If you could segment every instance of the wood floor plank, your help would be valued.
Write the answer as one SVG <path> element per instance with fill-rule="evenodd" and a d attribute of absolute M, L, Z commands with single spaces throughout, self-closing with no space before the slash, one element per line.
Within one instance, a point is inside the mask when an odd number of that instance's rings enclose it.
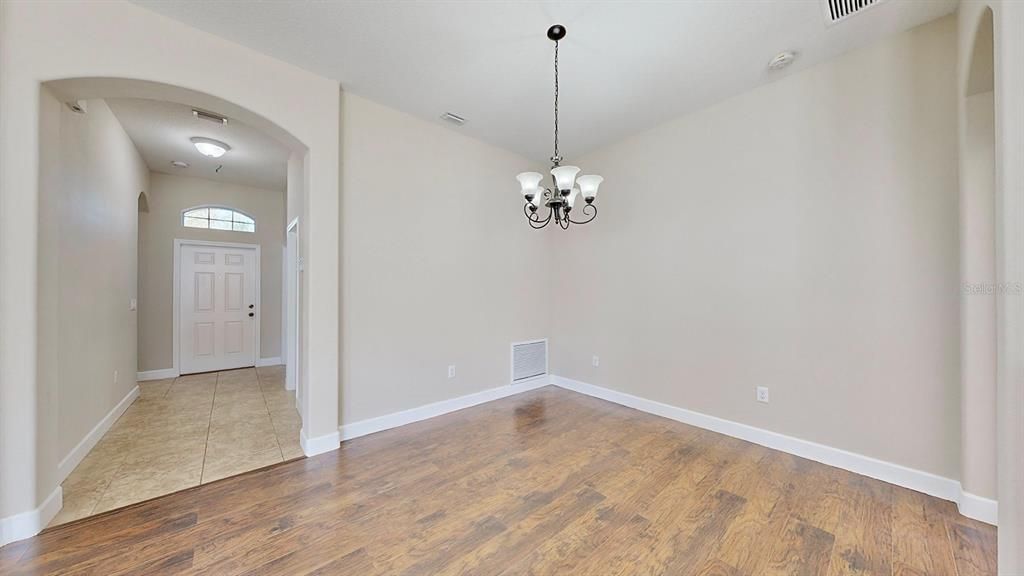
<path fill-rule="evenodd" d="M 835 540 L 829 572 L 830 576 L 888 576 L 892 574 L 892 500 L 860 493 L 851 493 L 844 503 L 840 521 L 835 531 Z"/>
<path fill-rule="evenodd" d="M 996 543 L 990 531 L 971 526 L 961 522 L 953 521 L 947 521 L 948 536 L 951 542 L 955 565 L 959 576 L 995 576 L 997 570 L 996 563 Z"/>
<path fill-rule="evenodd" d="M 834 545 L 834 535 L 804 522 L 795 516 L 791 516 L 781 539 L 776 542 L 766 569 L 763 574 L 768 575 L 792 575 L 797 574 L 810 576 L 826 574 L 830 563 L 831 552 Z"/>
<path fill-rule="evenodd" d="M 940 502 L 923 494 L 900 488 L 894 490 L 893 517 L 893 574 L 896 576 L 957 574 L 952 550 L 945 526 L 945 515 Z"/>
<path fill-rule="evenodd" d="M 357 574 L 361 576 L 405 574 L 554 575 L 629 575 L 770 576 L 775 574 L 994 576 L 996 528 L 960 517 L 953 504 L 766 448 L 556 388 L 549 387 L 344 443 L 339 450 L 218 482 L 48 530 L 35 538 L 0 548 L 0 574 Z"/>

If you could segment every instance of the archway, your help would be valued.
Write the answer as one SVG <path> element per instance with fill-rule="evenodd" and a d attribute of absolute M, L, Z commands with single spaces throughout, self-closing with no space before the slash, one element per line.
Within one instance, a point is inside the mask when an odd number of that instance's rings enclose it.
<path fill-rule="evenodd" d="M 283 372 L 275 367 L 283 343 L 261 354 L 261 324 L 264 343 L 277 340 L 282 331 L 282 282 L 287 193 L 303 197 L 302 190 L 285 190 L 288 158 L 306 156 L 306 146 L 275 124 L 236 105 L 200 92 L 148 81 L 80 77 L 43 83 L 40 92 L 40 188 L 38 274 L 40 318 L 37 339 L 41 361 L 37 385 L 48 401 L 38 404 L 41 435 L 51 447 L 56 437 L 56 482 L 63 483 L 64 510 L 55 521 L 61 523 L 302 455 L 294 397 L 285 397 Z M 256 249 L 239 252 L 255 267 L 248 274 L 252 286 L 243 290 L 250 312 L 238 311 L 241 320 L 224 324 L 245 326 L 251 337 L 241 339 L 248 353 L 192 370 L 178 360 L 177 335 L 168 341 L 178 305 L 167 306 L 172 289 L 171 243 L 177 253 L 179 238 L 224 251 L 223 242 L 245 242 Z M 196 230 L 180 218 L 180 206 L 224 200 L 259 215 L 258 225 L 232 230 Z M 183 132 L 223 137 L 239 150 L 214 162 L 198 153 Z M 240 273 L 226 269 L 216 274 L 214 296 L 227 290 L 226 278 Z M 194 154 L 181 166 L 157 158 L 169 151 Z M 196 117 L 196 108 L 220 115 L 224 122 L 214 124 Z M 207 174 L 197 165 L 204 161 L 218 166 Z M 269 163 L 277 168 L 246 177 L 245 171 L 261 171 Z M 185 378 L 185 372 L 208 372 Z M 218 337 L 227 338 L 218 324 Z"/>
<path fill-rule="evenodd" d="M 196 91 L 240 108 L 238 117 L 254 124 L 260 118 L 275 125 L 304 145 L 306 152 L 289 160 L 289 173 L 299 174 L 303 196 L 290 210 L 303 217 L 304 270 L 303 309 L 316 309 L 316 314 L 303 313 L 304 371 L 303 446 L 307 455 L 338 448 L 338 393 L 340 373 L 340 271 L 339 214 L 340 84 L 128 3 L 68 4 L 55 11 L 39 3 L 5 3 L 2 20 L 20 24 L 5 27 L 0 39 L 0 156 L 0 272 L 4 289 L 0 293 L 0 464 L 0 543 L 17 540 L 37 533 L 60 508 L 61 496 L 56 480 L 58 457 L 48 415 L 54 400 L 37 381 L 45 359 L 38 352 L 41 288 L 38 284 L 39 94 L 42 83 L 69 78 L 134 79 Z"/>

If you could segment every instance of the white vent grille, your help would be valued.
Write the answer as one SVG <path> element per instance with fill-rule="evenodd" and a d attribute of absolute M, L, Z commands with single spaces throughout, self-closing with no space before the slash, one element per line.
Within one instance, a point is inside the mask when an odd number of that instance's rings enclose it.
<path fill-rule="evenodd" d="M 516 343 L 512 344 L 512 383 L 515 383 L 547 374 L 547 339 Z"/>
<path fill-rule="evenodd" d="M 826 19 L 831 23 L 836 23 L 849 17 L 872 6 L 880 3 L 885 0 L 824 0 L 825 4 Z"/>

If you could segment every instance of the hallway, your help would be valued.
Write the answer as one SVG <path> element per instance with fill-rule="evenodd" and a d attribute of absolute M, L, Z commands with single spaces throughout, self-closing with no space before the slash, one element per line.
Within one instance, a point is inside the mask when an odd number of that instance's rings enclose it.
<path fill-rule="evenodd" d="M 62 484 L 64 507 L 49 525 L 56 525 L 241 473 L 303 456 L 299 443 L 300 418 L 294 404 L 294 394 L 284 389 L 284 366 L 272 366 L 193 375 L 139 383 L 140 396 Z"/>

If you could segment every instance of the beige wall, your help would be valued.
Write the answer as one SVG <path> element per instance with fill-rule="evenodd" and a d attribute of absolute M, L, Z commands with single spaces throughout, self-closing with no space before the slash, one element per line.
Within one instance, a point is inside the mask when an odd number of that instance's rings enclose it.
<path fill-rule="evenodd" d="M 47 297 L 40 307 L 40 339 L 48 344 L 41 347 L 40 378 L 55 382 L 57 410 L 57 457 L 63 458 L 135 387 L 137 312 L 130 310 L 129 301 L 136 296 L 137 198 L 149 185 L 149 171 L 120 124 L 102 99 L 88 101 L 88 114 L 74 114 L 46 88 L 41 89 L 40 112 L 40 251 L 39 284 Z"/>
<path fill-rule="evenodd" d="M 553 323 L 553 372 L 564 376 L 949 477 L 959 478 L 959 438 L 956 46 L 955 17 L 948 17 L 796 74 L 578 159 L 580 165 L 605 177 L 599 222 L 560 237 L 555 283 L 565 298 Z M 757 385 L 769 386 L 771 403 L 755 402 Z M 600 355 L 600 368 L 590 366 L 593 354 Z"/>
<path fill-rule="evenodd" d="M 261 248 L 260 301 L 260 358 L 271 358 L 281 356 L 282 276 L 285 217 L 285 191 L 268 190 L 184 176 L 152 173 L 148 213 L 139 213 L 139 371 L 171 368 L 173 348 L 172 328 L 173 316 L 173 241 L 177 238 L 184 239 L 259 244 Z M 256 234 L 225 231 L 184 228 L 181 220 L 182 210 L 201 205 L 219 205 L 239 210 L 256 219 Z"/>
<path fill-rule="evenodd" d="M 418 119 L 351 94 L 344 94 L 342 119 L 343 349 L 342 425 L 510 383 L 510 343 L 548 335 L 547 233 L 530 230 L 522 215 L 515 174 L 531 167 L 526 159 L 459 134 L 454 130 Z M 447 379 L 447 365 L 456 364 L 456 379 Z"/>

